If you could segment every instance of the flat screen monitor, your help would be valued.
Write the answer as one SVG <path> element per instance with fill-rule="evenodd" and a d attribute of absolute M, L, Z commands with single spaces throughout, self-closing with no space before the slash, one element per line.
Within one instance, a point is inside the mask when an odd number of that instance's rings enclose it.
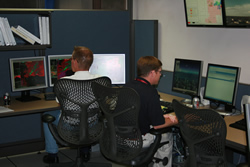
<path fill-rule="evenodd" d="M 224 0 L 225 8 L 225 19 L 226 21 L 225 26 L 230 27 L 250 27 L 250 1 L 248 0 Z"/>
<path fill-rule="evenodd" d="M 207 71 L 207 76 L 205 88 L 204 93 L 204 98 L 216 103 L 225 105 L 225 111 L 232 111 L 232 110 L 235 106 L 236 95 L 240 76 L 240 68 L 238 67 L 230 66 L 215 64 L 208 64 Z"/>
<path fill-rule="evenodd" d="M 172 91 L 184 94 L 191 96 L 191 101 L 194 97 L 199 96 L 200 88 L 202 73 L 203 65 L 203 61 L 198 60 L 184 59 L 176 58 L 175 61 L 174 65 L 173 80 L 172 87 Z M 187 100 L 189 100 L 185 102 L 191 102 L 190 100 L 186 99 Z"/>
<path fill-rule="evenodd" d="M 102 76 L 106 76 L 110 78 L 112 82 L 112 84 L 125 84 L 126 80 L 125 79 L 125 54 L 94 54 L 94 60 L 92 65 L 90 69 L 90 73 L 95 74 L 101 75 Z"/>
<path fill-rule="evenodd" d="M 46 66 L 45 57 L 43 56 L 40 56 L 36 57 L 15 58 L 13 58 L 9 59 L 10 65 L 10 71 L 12 90 L 14 92 L 19 91 L 23 92 L 21 98 L 17 98 L 18 100 L 23 101 L 37 100 L 40 99 L 34 96 L 30 96 L 29 90 L 39 89 L 42 88 L 46 88 L 47 86 L 47 79 Z"/>
<path fill-rule="evenodd" d="M 71 59 L 72 55 L 70 54 L 67 54 L 63 55 L 48 55 L 48 59 L 49 77 L 49 84 L 50 86 L 54 86 L 54 83 L 59 79 L 62 77 L 71 75 L 73 74 L 71 70 Z"/>
<path fill-rule="evenodd" d="M 189 26 L 210 26 L 223 27 L 223 1 L 221 0 L 184 0 L 185 11 L 186 19 L 186 25 Z"/>

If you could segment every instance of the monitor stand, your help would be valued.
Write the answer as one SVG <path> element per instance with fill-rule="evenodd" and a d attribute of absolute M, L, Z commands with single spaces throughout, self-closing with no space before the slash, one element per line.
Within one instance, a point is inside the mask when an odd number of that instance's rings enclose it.
<path fill-rule="evenodd" d="M 29 89 L 28 91 L 22 91 L 21 93 L 21 97 L 15 99 L 22 102 L 26 102 L 38 100 L 41 100 L 41 98 L 35 96 L 31 96 L 30 93 Z"/>

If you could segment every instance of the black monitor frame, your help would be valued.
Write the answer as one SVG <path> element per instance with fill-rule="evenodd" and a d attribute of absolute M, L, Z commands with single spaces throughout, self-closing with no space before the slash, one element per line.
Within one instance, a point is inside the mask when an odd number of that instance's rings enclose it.
<path fill-rule="evenodd" d="M 9 59 L 10 67 L 10 75 L 12 90 L 14 92 L 21 92 L 21 96 L 20 98 L 16 98 L 17 100 L 25 102 L 26 101 L 40 100 L 40 98 L 33 96 L 30 95 L 30 90 L 34 90 L 39 89 L 46 88 L 48 87 L 47 80 L 47 76 L 46 61 L 45 56 L 38 56 L 36 57 L 27 57 L 15 58 L 11 58 Z M 30 62 L 32 61 L 41 61 L 43 62 L 42 67 L 43 67 L 42 72 L 44 75 L 44 80 L 41 80 L 45 82 L 44 83 L 35 85 L 29 85 L 26 87 L 20 85 L 20 87 L 16 86 L 15 77 L 15 72 L 19 69 L 15 69 L 15 67 L 14 63 L 19 63 Z M 33 78 L 32 81 L 32 82 L 36 82 L 38 78 Z M 35 66 L 31 66 L 33 67 L 30 67 L 33 71 L 34 67 Z M 39 77 L 35 75 L 32 77 Z"/>
<path fill-rule="evenodd" d="M 227 28 L 250 28 L 250 14 L 248 14 L 248 8 L 244 14 L 242 14 L 244 7 L 238 7 L 241 5 L 243 6 L 242 1 L 235 1 L 233 2 L 237 4 L 230 5 L 228 1 L 229 0 L 220 0 L 221 6 L 221 15 L 222 23 L 221 25 L 217 24 L 205 24 L 207 23 L 195 24 L 189 23 L 189 8 L 187 7 L 188 3 L 189 0 L 184 0 L 185 18 L 187 28 L 188 27 L 208 27 Z M 235 13 L 229 13 L 229 10 L 232 10 L 232 8 Z M 201 0 L 197 0 L 197 4 L 199 2 L 203 2 Z M 249 5 L 250 3 L 249 1 L 248 3 L 244 5 Z M 239 4 L 236 3 L 239 2 Z M 200 10 L 203 11 L 205 10 Z"/>
<path fill-rule="evenodd" d="M 48 55 L 48 65 L 49 81 L 49 86 L 52 87 L 54 86 L 55 79 L 53 79 L 52 72 L 52 66 L 51 62 L 54 60 L 58 60 L 56 61 L 68 59 L 71 61 L 72 54 L 62 54 L 60 55 Z M 62 77 L 67 76 L 67 74 L 63 75 L 65 76 L 60 76 Z M 56 81 L 58 79 L 57 77 Z M 71 72 L 71 67 L 70 70 Z M 58 78 L 58 73 L 57 76 Z"/>
<path fill-rule="evenodd" d="M 204 93 L 204 97 L 202 98 L 210 100 L 210 101 L 218 104 L 223 104 L 225 105 L 225 109 L 223 110 L 227 111 L 232 112 L 232 111 L 235 107 L 236 98 L 237 94 L 237 92 L 239 81 L 241 68 L 239 67 L 224 65 L 219 64 L 215 64 L 209 63 L 207 67 L 207 73 L 206 77 L 207 77 L 205 85 Z M 210 74 L 211 74 L 211 71 L 210 71 L 212 67 L 213 67 L 231 70 L 235 70 L 235 75 L 233 87 L 233 91 L 232 97 L 230 101 L 228 99 L 228 101 L 214 97 L 209 96 L 208 93 L 208 89 L 211 89 L 211 88 L 208 87 L 208 83 L 212 80 L 208 79 Z M 215 89 L 215 85 L 213 85 L 212 90 L 213 89 Z M 217 84 L 218 86 L 216 88 L 218 88 L 220 84 Z M 220 91 L 215 91 L 218 92 Z M 219 107 L 218 105 L 217 107 Z M 211 103 L 210 104 L 211 106 Z"/>
<path fill-rule="evenodd" d="M 183 102 L 191 102 L 194 97 L 199 97 L 200 91 L 201 82 L 203 67 L 203 61 L 199 60 L 186 59 L 176 58 L 174 64 L 173 78 L 172 85 L 172 91 L 175 92 L 191 96 L 191 101 L 187 99 Z M 196 87 L 198 88 L 196 90 L 192 90 L 184 89 L 179 87 L 175 87 L 176 83 L 177 82 L 175 78 L 177 77 L 178 69 L 176 69 L 181 67 L 178 67 L 178 63 L 180 63 L 188 65 L 190 67 L 196 65 L 196 67 L 195 71 L 198 72 L 197 78 L 195 78 L 195 80 L 197 83 Z M 188 73 L 189 75 L 193 75 L 189 72 Z"/>
<path fill-rule="evenodd" d="M 229 6 L 229 2 L 228 4 L 227 0 L 223 0 L 224 2 L 224 10 L 225 12 L 224 17 L 225 23 L 225 27 L 232 28 L 250 28 L 250 14 L 248 13 L 249 9 L 248 8 L 246 12 L 245 10 L 245 15 L 241 13 L 244 12 L 243 7 L 241 7 L 241 5 L 243 6 L 242 1 L 234 1 L 236 4 Z M 231 13 L 229 13 L 229 12 L 228 10 L 235 11 Z M 247 5 L 250 5 L 250 3 L 249 1 Z M 239 2 L 239 4 L 236 3 Z"/>
<path fill-rule="evenodd" d="M 225 23 L 224 14 L 225 16 L 224 6 L 224 2 L 225 1 L 221 0 L 221 15 L 222 23 L 220 24 L 212 24 L 206 23 L 208 24 L 203 23 L 199 24 L 193 24 L 189 23 L 188 16 L 189 15 L 188 12 L 189 9 L 187 7 L 188 4 L 187 3 L 188 0 L 184 0 L 185 15 L 186 25 L 188 27 L 224 27 Z M 197 4 L 199 2 L 201 2 L 201 0 L 197 0 Z"/>

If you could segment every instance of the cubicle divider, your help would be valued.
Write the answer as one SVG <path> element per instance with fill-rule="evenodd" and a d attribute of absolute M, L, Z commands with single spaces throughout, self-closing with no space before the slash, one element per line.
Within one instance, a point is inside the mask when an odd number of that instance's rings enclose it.
<path fill-rule="evenodd" d="M 51 18 L 51 25 L 52 31 L 51 35 L 52 43 L 52 47 L 44 51 L 45 56 L 56 54 L 71 54 L 75 46 L 85 46 L 90 48 L 95 53 L 125 53 L 126 57 L 127 78 L 129 75 L 129 60 L 130 18 L 128 11 L 52 11 Z M 0 116 L 1 127 L 0 148 L 0 157 L 8 155 L 30 152 L 35 150 L 39 151 L 44 149 L 44 141 L 40 116 L 43 112 L 37 113 L 31 111 L 22 116 L 20 115 L 16 116 L 14 115 L 6 117 Z M 40 51 L 36 50 L 17 50 L 13 51 L 0 51 L 0 74 L 2 79 L 0 83 L 0 95 L 3 95 L 6 91 L 10 93 L 12 97 L 21 95 L 21 92 L 13 93 L 11 89 L 9 66 L 9 58 L 27 57 L 38 56 Z M 32 120 L 37 121 L 34 126 Z M 15 15 L 10 16 L 15 18 Z"/>
<path fill-rule="evenodd" d="M 136 75 L 136 63 L 140 57 L 145 56 L 153 56 L 158 57 L 158 20 L 133 20 L 131 24 L 131 44 L 130 42 L 131 48 L 131 57 L 130 64 L 131 68 L 130 79 L 134 79 Z"/>

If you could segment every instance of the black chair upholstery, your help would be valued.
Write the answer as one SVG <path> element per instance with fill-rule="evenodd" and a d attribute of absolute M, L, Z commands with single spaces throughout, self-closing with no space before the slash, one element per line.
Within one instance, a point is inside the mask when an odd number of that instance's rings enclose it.
<path fill-rule="evenodd" d="M 185 164 L 186 167 L 196 167 L 201 166 L 210 167 L 208 166 L 215 167 L 221 167 L 227 166 L 227 163 L 225 155 L 225 149 L 226 133 L 227 131 L 225 122 L 221 115 L 219 115 L 216 111 L 209 109 L 196 109 L 190 108 L 184 105 L 180 102 L 176 100 L 173 100 L 172 104 L 176 115 L 178 119 L 180 128 L 181 134 L 188 148 L 188 154 Z"/>
<path fill-rule="evenodd" d="M 250 104 L 246 103 L 248 104 L 243 104 L 244 116 L 246 123 L 246 138 L 247 144 L 246 157 L 246 161 L 248 162 L 238 164 L 237 167 L 250 167 Z"/>
<path fill-rule="evenodd" d="M 145 167 L 151 162 L 157 149 L 168 142 L 160 144 L 161 138 L 161 134 L 169 131 L 168 128 L 157 130 L 151 129 L 150 133 L 154 134 L 156 137 L 155 142 L 148 148 L 142 148 L 143 144 L 142 137 L 139 127 L 138 122 L 138 118 L 140 107 L 140 98 L 136 91 L 130 88 L 112 88 L 106 87 L 96 83 L 92 83 L 93 91 L 99 103 L 101 109 L 104 115 L 104 132 L 102 137 L 100 140 L 100 145 L 101 151 L 106 158 L 117 163 L 125 165 L 136 166 L 141 166 Z M 166 165 L 168 160 L 164 159 Z M 162 160 L 157 159 L 158 162 Z"/>
<path fill-rule="evenodd" d="M 68 163 L 64 166 L 102 166 L 112 166 L 108 164 L 94 164 L 84 163 L 80 156 L 80 152 L 79 148 L 83 146 L 88 146 L 94 144 L 99 141 L 103 131 L 103 123 L 99 119 L 101 115 L 98 102 L 95 99 L 94 95 L 92 91 L 91 83 L 94 82 L 107 86 L 111 86 L 111 80 L 107 77 L 103 77 L 90 80 L 79 80 L 61 79 L 56 82 L 54 86 L 54 91 L 59 102 L 61 109 L 61 116 L 57 127 L 53 126 L 52 121 L 53 123 L 54 118 L 48 114 L 43 115 L 43 121 L 49 123 L 49 128 L 57 142 L 63 146 L 76 147 L 78 148 L 78 152 L 76 162 Z M 54 164 L 50 166 L 62 166 L 62 164 Z"/>

